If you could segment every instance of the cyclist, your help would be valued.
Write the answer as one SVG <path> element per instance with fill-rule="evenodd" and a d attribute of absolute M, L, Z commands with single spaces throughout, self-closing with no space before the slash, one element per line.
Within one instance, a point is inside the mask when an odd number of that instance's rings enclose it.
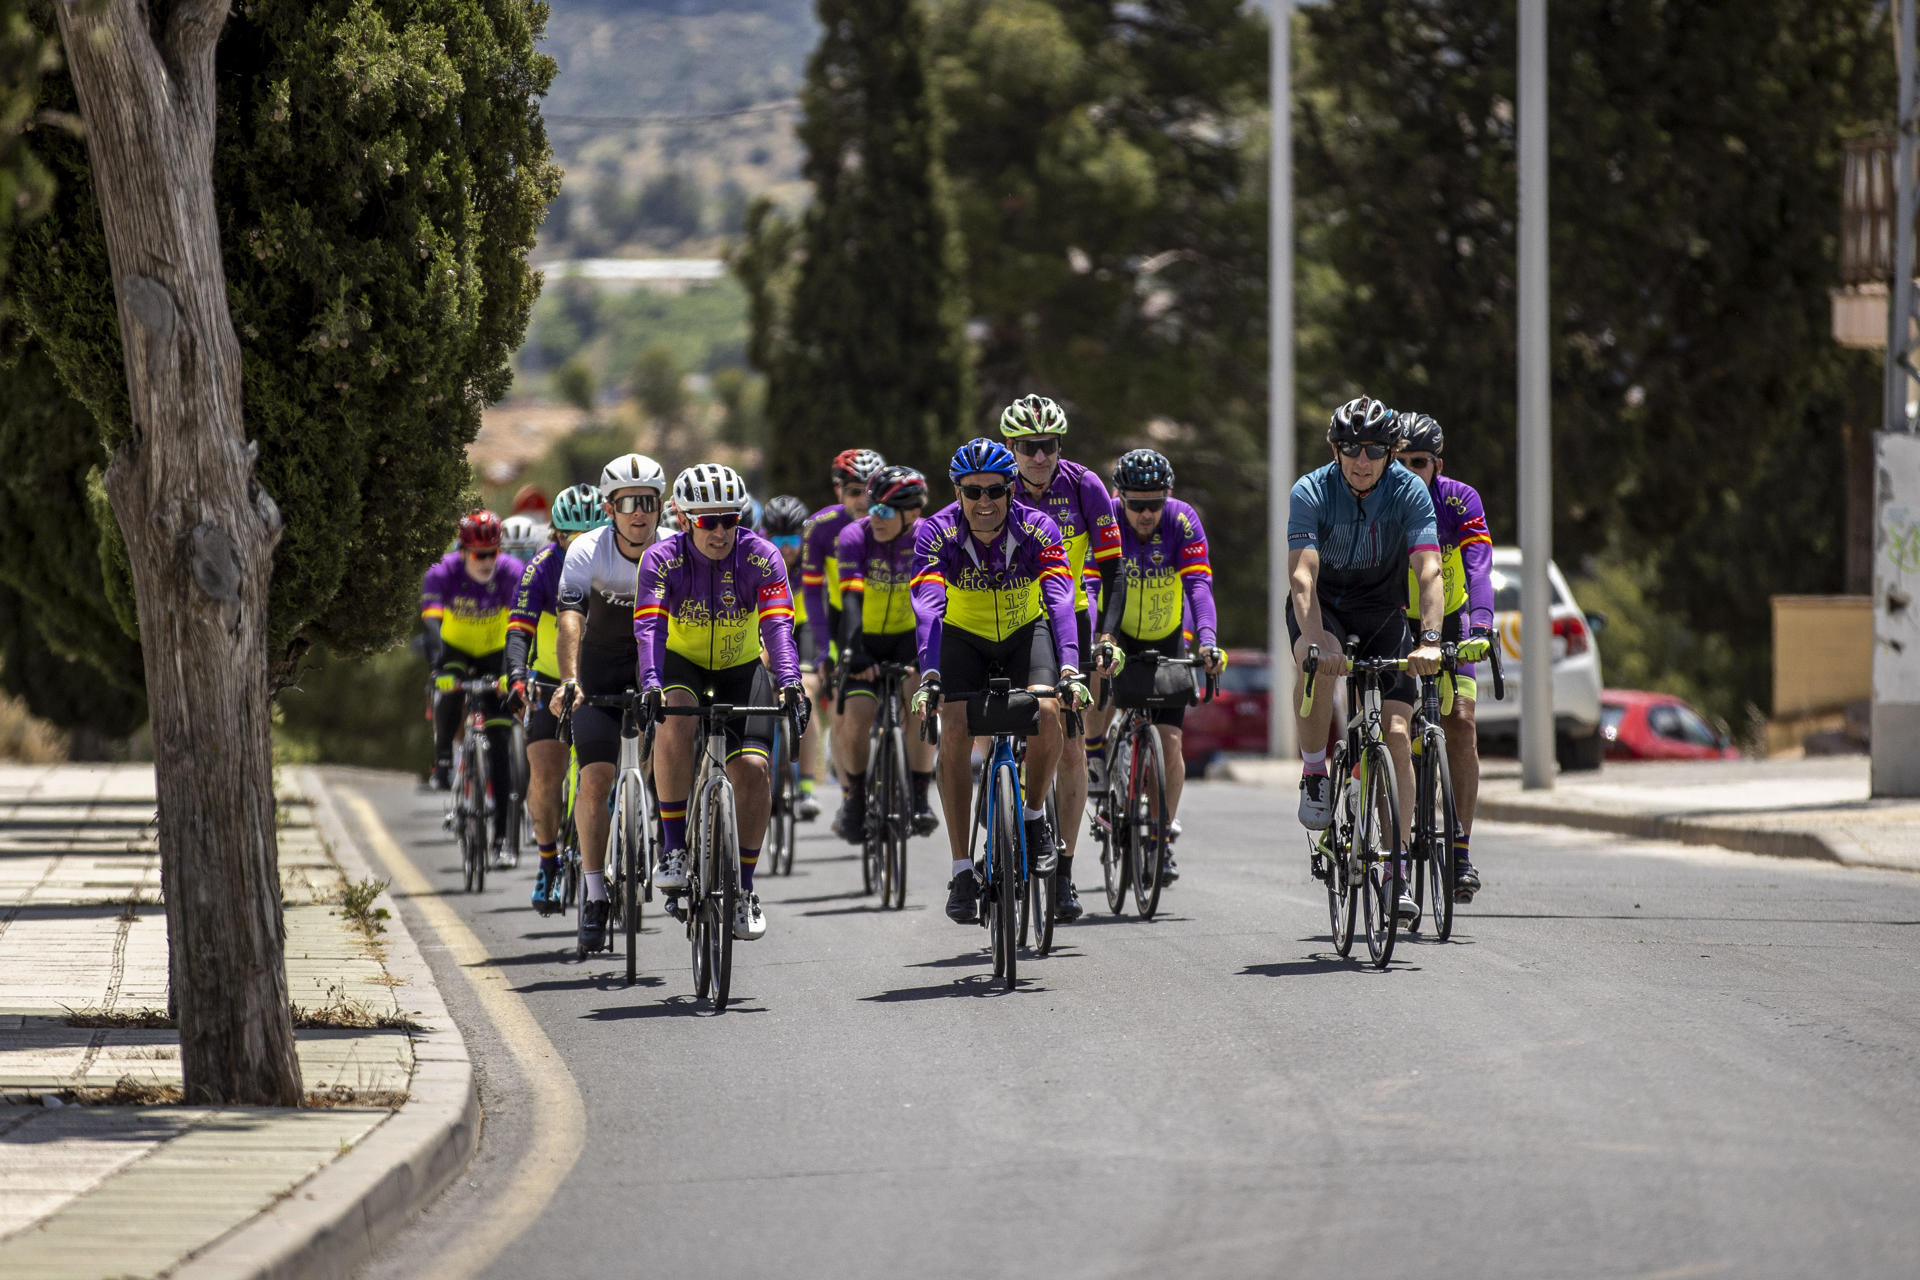
<path fill-rule="evenodd" d="M 643 553 L 653 544 L 667 482 L 660 464 L 645 455 L 627 454 L 606 464 L 597 487 L 602 510 L 611 523 L 578 535 L 568 549 L 559 584 L 557 631 L 560 686 L 549 703 L 554 714 L 571 709 L 575 757 L 579 765 L 575 810 L 584 884 L 578 927 L 579 948 L 590 953 L 603 947 L 608 910 L 605 866 L 611 814 L 609 800 L 620 749 L 622 718 L 617 708 L 584 705 L 586 696 L 605 696 L 635 689 L 638 660 L 633 625 L 639 565 Z"/>
<path fill-rule="evenodd" d="M 501 553 L 502 524 L 493 511 L 478 510 L 459 521 L 456 551 L 449 553 L 427 570 L 423 584 L 421 613 L 427 633 L 427 659 L 434 672 L 435 755 L 429 785 L 440 791 L 450 787 L 452 746 L 465 714 L 464 697 L 458 686 L 464 677 L 503 676 L 509 611 L 523 567 L 519 560 Z M 510 722 L 501 703 L 502 690 L 482 696 L 492 775 L 497 780 L 509 779 Z M 506 843 L 513 806 L 501 802 L 495 806 L 493 838 L 495 866 L 511 865 Z"/>
<path fill-rule="evenodd" d="M 557 839 L 563 808 L 563 787 L 568 765 L 568 748 L 558 738 L 558 720 L 545 701 L 530 696 L 531 685 L 556 686 L 561 682 L 558 633 L 558 602 L 561 576 L 569 547 L 577 535 L 608 524 L 597 487 L 583 484 L 564 490 L 551 507 L 551 541 L 532 558 L 522 575 L 510 618 L 507 645 L 511 711 L 525 707 L 529 780 L 527 803 L 540 856 L 531 903 L 544 916 L 561 910 L 563 889 Z"/>
<path fill-rule="evenodd" d="M 639 652 L 640 682 L 650 716 L 664 705 L 769 705 L 776 680 L 781 704 L 796 714 L 803 733 L 809 716 L 792 635 L 793 606 L 784 563 L 775 546 L 741 524 L 748 499 L 745 481 L 730 467 L 705 462 L 687 469 L 675 480 L 674 499 L 684 525 L 682 532 L 648 550 L 641 560 L 638 605 L 631 624 Z M 734 937 L 748 942 L 764 936 L 767 922 L 752 881 L 772 806 L 768 762 L 772 737 L 771 717 L 735 716 L 726 723 L 727 771 L 736 795 L 741 893 L 732 927 Z M 672 896 L 688 886 L 687 809 L 699 746 L 697 721 L 686 717 L 661 717 L 653 760 L 665 840 L 654 884 Z M 771 658 L 771 680 L 762 653 Z"/>
<path fill-rule="evenodd" d="M 916 665 L 916 623 L 911 591 L 914 568 L 914 532 L 928 499 L 925 475 L 907 466 L 889 465 L 875 472 L 868 481 L 869 514 L 846 525 L 835 550 L 843 596 L 839 642 L 847 707 L 840 723 L 847 736 L 849 826 L 860 833 L 865 828 L 865 775 L 870 763 L 869 732 L 877 714 L 878 662 Z M 909 715 L 904 727 L 912 786 L 913 824 L 916 835 L 930 835 L 939 825 L 929 803 L 934 748 L 920 738 L 920 717 Z M 906 680 L 901 691 L 909 701 L 920 683 L 917 674 Z"/>
<path fill-rule="evenodd" d="M 952 859 L 947 915 L 959 924 L 977 922 L 980 883 L 968 854 L 969 828 L 961 815 L 971 814 L 971 745 L 964 701 L 941 706 L 943 684 L 968 695 L 982 690 L 996 673 L 1041 695 L 1040 733 L 1028 744 L 1023 817 L 1031 867 L 1042 875 L 1056 868 L 1042 805 L 1062 753 L 1061 699 L 1075 711 L 1089 700 L 1078 666 L 1077 628 L 1073 614 L 1073 579 L 1060 529 L 1043 513 L 1014 499 L 1016 465 L 1012 452 L 999 441 L 979 437 L 961 446 L 948 465 L 957 501 L 916 525 L 912 592 L 922 684 L 911 702 L 917 715 L 936 708 L 941 716 L 939 776 Z M 1062 899 L 1073 892 L 1062 874 Z"/>
<path fill-rule="evenodd" d="M 1114 504 L 1121 515 L 1121 558 L 1113 589 L 1106 593 L 1100 628 L 1101 645 L 1118 648 L 1122 660 L 1111 665 L 1123 670 L 1124 660 L 1149 649 L 1169 657 L 1183 657 L 1188 645 L 1183 619 L 1188 618 L 1206 671 L 1217 675 L 1226 665 L 1226 653 L 1217 646 L 1217 621 L 1208 546 L 1200 515 L 1188 504 L 1171 498 L 1175 475 L 1169 459 L 1151 449 L 1136 449 L 1121 456 L 1111 477 L 1119 495 Z M 1152 711 L 1165 762 L 1169 829 L 1178 813 L 1185 775 L 1181 736 L 1186 707 L 1176 706 Z M 1170 845 L 1162 869 L 1163 884 L 1178 878 Z"/>
<path fill-rule="evenodd" d="M 1432 500 L 1424 482 L 1392 459 L 1403 438 L 1402 421 L 1383 403 L 1361 395 L 1333 413 L 1327 436 L 1334 461 L 1301 477 L 1291 490 L 1288 530 L 1288 628 L 1296 665 L 1304 663 L 1309 644 L 1319 645 L 1321 678 L 1339 677 L 1345 671 L 1344 638 L 1358 636 L 1357 656 L 1370 659 L 1409 658 L 1409 667 L 1386 686 L 1383 698 L 1384 735 L 1393 759 L 1401 798 L 1399 843 L 1404 850 L 1411 825 L 1413 784 L 1409 723 L 1417 695 L 1414 677 L 1439 670 L 1442 612 L 1440 558 Z M 1298 820 L 1309 830 L 1325 830 L 1331 823 L 1331 794 L 1325 750 L 1333 698 L 1319 697 L 1298 733 L 1304 765 Z M 1409 566 L 1418 585 L 1418 647 L 1409 631 L 1405 596 Z M 1410 923 L 1419 916 L 1411 895 L 1403 890 L 1396 911 Z M 1296 709 L 1305 684 L 1296 689 Z"/>
<path fill-rule="evenodd" d="M 1104 484 L 1090 469 L 1064 458 L 1062 449 L 1069 422 L 1062 408 L 1049 398 L 1030 393 L 1009 405 L 1000 419 L 1000 432 L 1018 457 L 1020 500 L 1047 515 L 1061 531 L 1074 581 L 1077 652 L 1091 657 L 1093 615 L 1098 600 L 1089 601 L 1088 577 L 1097 576 L 1102 594 L 1110 589 L 1120 554 L 1120 535 L 1113 504 Z M 1077 735 L 1065 745 L 1061 768 L 1057 773 L 1059 816 L 1064 831 L 1053 835 L 1065 842 L 1060 854 L 1059 919 L 1070 922 L 1081 914 L 1071 870 L 1089 787 L 1089 755 L 1098 768 L 1104 785 L 1104 738 L 1092 733 L 1090 724 L 1086 738 Z"/>
<path fill-rule="evenodd" d="M 823 689 L 832 683 L 833 641 L 838 636 L 841 595 L 836 551 L 839 534 L 851 521 L 867 514 L 867 480 L 886 463 L 879 453 L 869 449 L 847 449 L 836 455 L 830 468 L 839 502 L 814 511 L 805 532 L 801 557 L 803 597 L 806 613 L 814 626 L 820 627 L 818 665 Z M 832 825 L 835 834 L 852 843 L 861 842 L 861 832 L 848 828 L 849 798 L 843 787 L 842 803 Z M 833 734 L 832 762 L 837 776 L 844 779 L 847 770 L 846 735 Z M 838 728 L 833 699 L 824 699 L 823 708 L 829 731 Z"/>
<path fill-rule="evenodd" d="M 1454 839 L 1456 866 L 1456 902 L 1469 903 L 1482 885 L 1470 859 L 1470 836 L 1476 807 L 1479 772 L 1475 710 L 1477 691 L 1474 664 L 1490 650 L 1494 632 L 1494 593 L 1491 578 L 1491 538 L 1480 496 L 1473 487 L 1444 475 L 1444 431 L 1429 414 L 1409 415 L 1397 460 L 1426 482 L 1434 504 L 1442 568 L 1444 620 L 1442 636 L 1459 644 L 1452 712 L 1444 718 L 1448 763 L 1454 791 L 1458 824 Z M 1417 615 L 1417 583 L 1409 572 L 1409 616 Z"/>
<path fill-rule="evenodd" d="M 796 578 L 808 512 L 803 500 L 791 495 L 778 495 L 767 502 L 755 530 L 774 544 L 780 552 L 790 583 Z M 821 625 L 809 622 L 803 591 L 795 600 L 794 638 L 800 658 L 803 685 L 812 704 L 819 705 L 823 696 L 817 655 Z M 800 796 L 797 817 L 804 822 L 816 820 L 821 809 L 815 794 L 819 760 L 818 732 L 811 727 L 799 744 Z"/>

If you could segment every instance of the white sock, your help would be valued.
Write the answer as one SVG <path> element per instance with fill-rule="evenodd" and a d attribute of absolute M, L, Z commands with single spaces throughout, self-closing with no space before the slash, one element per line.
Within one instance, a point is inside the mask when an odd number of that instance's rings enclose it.
<path fill-rule="evenodd" d="M 585 873 L 586 893 L 588 901 L 603 901 L 607 899 L 606 881 L 604 871 L 589 871 Z"/>
<path fill-rule="evenodd" d="M 1320 766 L 1324 764 L 1327 752 L 1323 749 L 1318 751 L 1309 752 L 1304 750 L 1300 753 L 1304 763 L 1309 766 Z"/>
<path fill-rule="evenodd" d="M 1039 820 L 1045 816 L 1044 807 L 1036 807 L 1023 804 L 1023 819 L 1030 822 Z"/>
<path fill-rule="evenodd" d="M 951 876 L 957 876 L 965 872 L 971 872 L 973 868 L 973 863 L 969 860 L 963 859 L 953 861 L 951 867 Z"/>

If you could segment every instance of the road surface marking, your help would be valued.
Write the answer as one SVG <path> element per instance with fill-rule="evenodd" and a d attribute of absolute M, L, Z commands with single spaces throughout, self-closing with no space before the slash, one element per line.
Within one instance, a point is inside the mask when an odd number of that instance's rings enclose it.
<path fill-rule="evenodd" d="M 406 893 L 451 954 L 479 1004 L 514 1057 L 532 1095 L 531 1141 L 527 1152 L 516 1163 L 511 1197 L 441 1257 L 438 1267 L 421 1274 L 421 1280 L 468 1278 L 484 1270 L 542 1215 L 583 1151 L 585 1131 L 584 1104 L 567 1066 L 503 971 L 489 964 L 489 952 L 386 829 L 370 802 L 354 789 L 341 787 L 336 792 L 355 813 L 375 859 L 398 888 Z"/>

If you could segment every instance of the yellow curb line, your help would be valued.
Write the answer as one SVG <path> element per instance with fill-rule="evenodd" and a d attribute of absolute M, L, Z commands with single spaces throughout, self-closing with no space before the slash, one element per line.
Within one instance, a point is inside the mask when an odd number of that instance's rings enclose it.
<path fill-rule="evenodd" d="M 407 894 L 452 955 L 471 990 L 516 1061 L 532 1095 L 532 1140 L 526 1153 L 516 1162 L 513 1195 L 439 1258 L 438 1266 L 421 1273 L 420 1280 L 465 1278 L 483 1271 L 544 1212 L 583 1151 L 585 1132 L 584 1104 L 566 1064 L 503 972 L 487 963 L 490 957 L 484 946 L 394 839 L 364 796 L 349 787 L 336 787 L 336 792 L 354 812 L 370 849 L 394 884 Z"/>

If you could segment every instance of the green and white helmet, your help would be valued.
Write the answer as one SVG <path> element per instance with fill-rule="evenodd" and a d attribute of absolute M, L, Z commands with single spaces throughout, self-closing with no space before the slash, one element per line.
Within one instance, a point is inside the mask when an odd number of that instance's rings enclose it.
<path fill-rule="evenodd" d="M 580 484 L 563 491 L 555 500 L 551 509 L 552 524 L 554 528 L 567 533 L 580 533 L 610 523 L 603 511 L 598 487 L 590 484 Z"/>
<path fill-rule="evenodd" d="M 1036 435 L 1065 435 L 1068 430 L 1067 418 L 1063 410 L 1051 399 L 1035 394 L 1029 394 L 1013 402 L 1003 413 L 1000 420 L 1000 429 L 1003 436 L 1008 439 Z"/>

